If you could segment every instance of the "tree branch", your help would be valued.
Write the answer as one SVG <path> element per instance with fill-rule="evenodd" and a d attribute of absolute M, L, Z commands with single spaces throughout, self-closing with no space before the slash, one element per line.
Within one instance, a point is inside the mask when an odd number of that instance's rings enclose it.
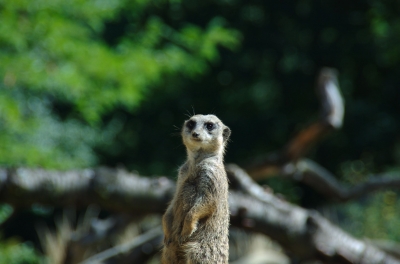
<path fill-rule="evenodd" d="M 337 202 L 345 202 L 379 190 L 395 188 L 400 188 L 400 178 L 393 175 L 385 174 L 371 176 L 366 182 L 350 187 L 346 187 L 336 180 L 336 177 L 324 168 L 312 161 L 307 159 L 303 159 L 294 164 L 295 169 L 287 170 L 285 176 L 291 177 L 294 180 L 300 181 L 310 186 L 315 190 L 318 191 L 326 197 Z"/>
<path fill-rule="evenodd" d="M 235 165 L 228 165 L 227 170 L 231 178 L 232 185 L 240 191 L 231 191 L 229 199 L 232 225 L 268 235 L 302 259 L 319 259 L 326 262 L 347 263 L 400 263 L 400 261 L 373 246 L 352 237 L 315 212 L 306 210 L 283 201 L 271 194 L 264 192 L 262 188 L 252 181 L 245 172 Z M 0 202 L 6 202 L 16 207 L 27 206 L 37 203 L 53 206 L 87 206 L 91 204 L 96 204 L 108 210 L 136 214 L 163 213 L 168 202 L 172 197 L 176 185 L 165 177 L 155 178 L 145 178 L 120 170 L 107 169 L 66 171 L 64 172 L 22 168 L 13 170 L 7 169 L 0 169 Z"/>
<path fill-rule="evenodd" d="M 344 113 L 344 103 L 339 88 L 337 77 L 337 71 L 330 68 L 323 68 L 320 73 L 317 79 L 316 91 L 319 96 L 321 105 L 320 112 L 320 119 L 307 127 L 299 133 L 291 140 L 289 142 L 279 154 L 272 154 L 262 161 L 254 164 L 247 168 L 248 173 L 252 176 L 252 178 L 257 180 L 276 174 L 277 168 L 281 167 L 290 162 L 295 162 L 306 154 L 309 150 L 312 147 L 326 135 L 335 130 L 339 129 L 342 125 Z"/>
<path fill-rule="evenodd" d="M 53 171 L 49 170 L 20 168 L 14 169 L 3 169 L 0 169 L 0 201 L 11 204 L 15 207 L 29 207 L 35 203 L 53 206 L 63 206 L 72 205 L 85 207 L 90 204 L 96 204 L 100 205 L 104 208 L 125 212 L 134 211 L 146 214 L 152 212 L 162 212 L 172 196 L 175 190 L 175 184 L 165 177 L 151 178 L 141 178 L 134 174 L 121 170 L 117 170 L 108 168 L 62 171 Z"/>
<path fill-rule="evenodd" d="M 400 263 L 400 260 L 398 260 L 370 244 L 352 237 L 336 226 L 331 223 L 317 212 L 301 208 L 281 200 L 270 193 L 265 192 L 262 187 L 257 184 L 248 176 L 246 172 L 235 165 L 228 165 L 226 168 L 232 182 L 248 195 L 235 195 L 230 198 L 230 207 L 232 214 L 232 224 L 236 225 L 240 225 L 244 228 L 266 234 L 299 257 L 305 259 L 315 258 L 324 261 L 324 263 Z"/>
<path fill-rule="evenodd" d="M 252 179 L 259 180 L 270 176 L 281 175 L 287 177 L 293 180 L 301 182 L 311 187 L 325 197 L 333 201 L 342 202 L 357 198 L 375 191 L 390 188 L 400 188 L 400 179 L 383 175 L 377 175 L 369 179 L 365 182 L 352 187 L 346 187 L 339 183 L 334 175 L 318 164 L 310 160 L 301 158 L 307 153 L 307 151 L 326 135 L 342 126 L 344 113 L 344 103 L 339 88 L 337 77 L 337 71 L 329 68 L 323 68 L 318 76 L 316 89 L 319 96 L 321 105 L 320 112 L 321 118 L 303 130 L 292 139 L 281 152 L 274 153 L 269 155 L 263 160 L 254 164 L 246 169 Z"/>

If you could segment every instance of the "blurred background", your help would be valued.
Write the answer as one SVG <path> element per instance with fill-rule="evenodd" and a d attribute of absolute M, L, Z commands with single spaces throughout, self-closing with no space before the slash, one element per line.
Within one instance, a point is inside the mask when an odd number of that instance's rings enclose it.
<path fill-rule="evenodd" d="M 244 165 L 267 153 L 281 149 L 294 134 L 318 118 L 319 104 L 315 91 L 315 79 L 322 66 L 335 67 L 339 72 L 339 82 L 345 102 L 345 114 L 343 128 L 321 141 L 307 156 L 335 174 L 340 181 L 349 186 L 366 180 L 371 173 L 400 172 L 400 2 L 376 0 L 362 1 L 297 1 L 219 0 L 213 1 L 149 0 L 125 1 L 88 0 L 60 1 L 0 0 L 0 167 L 37 167 L 62 170 L 104 166 L 126 168 L 147 176 L 165 176 L 175 179 L 177 167 L 185 160 L 185 150 L 179 135 L 180 127 L 188 115 L 213 113 L 232 129 L 232 135 L 225 161 Z M 263 182 L 292 202 L 307 208 L 313 208 L 325 213 L 328 218 L 356 237 L 400 242 L 400 204 L 397 190 L 384 191 L 343 204 L 328 203 L 314 191 L 298 183 L 278 178 L 272 178 Z M 39 263 L 45 258 L 36 239 L 35 220 L 50 221 L 60 209 L 38 207 L 26 211 L 22 220 L 3 232 L 0 242 L 0 263 Z M 7 219 L 14 211 L 8 204 L 0 206 L 0 221 Z"/>

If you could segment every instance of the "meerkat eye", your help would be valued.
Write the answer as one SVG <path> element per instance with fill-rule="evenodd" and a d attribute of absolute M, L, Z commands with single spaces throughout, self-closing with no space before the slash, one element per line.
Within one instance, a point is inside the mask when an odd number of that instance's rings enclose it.
<path fill-rule="evenodd" d="M 212 131 L 215 127 L 215 125 L 213 123 L 209 122 L 205 124 L 206 127 L 208 131 Z"/>
<path fill-rule="evenodd" d="M 196 125 L 196 122 L 192 120 L 188 121 L 186 125 L 188 129 L 192 130 Z"/>

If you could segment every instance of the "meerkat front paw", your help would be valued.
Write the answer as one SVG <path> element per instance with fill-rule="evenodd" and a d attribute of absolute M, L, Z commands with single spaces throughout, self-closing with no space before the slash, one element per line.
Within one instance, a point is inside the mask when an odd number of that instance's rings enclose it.
<path fill-rule="evenodd" d="M 197 221 L 195 221 L 189 222 L 187 220 L 183 226 L 179 239 L 179 240 L 181 244 L 187 240 L 197 229 Z"/>
<path fill-rule="evenodd" d="M 188 240 L 190 237 L 190 235 L 181 235 L 178 239 L 178 243 L 181 245 L 185 244 Z"/>

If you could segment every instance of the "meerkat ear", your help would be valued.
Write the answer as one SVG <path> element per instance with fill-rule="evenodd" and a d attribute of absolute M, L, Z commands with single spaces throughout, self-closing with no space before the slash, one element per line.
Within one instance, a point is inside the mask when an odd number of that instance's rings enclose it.
<path fill-rule="evenodd" d="M 223 130 L 223 134 L 222 132 L 224 142 L 226 142 L 229 138 L 231 134 L 231 131 L 229 127 L 225 126 Z"/>

